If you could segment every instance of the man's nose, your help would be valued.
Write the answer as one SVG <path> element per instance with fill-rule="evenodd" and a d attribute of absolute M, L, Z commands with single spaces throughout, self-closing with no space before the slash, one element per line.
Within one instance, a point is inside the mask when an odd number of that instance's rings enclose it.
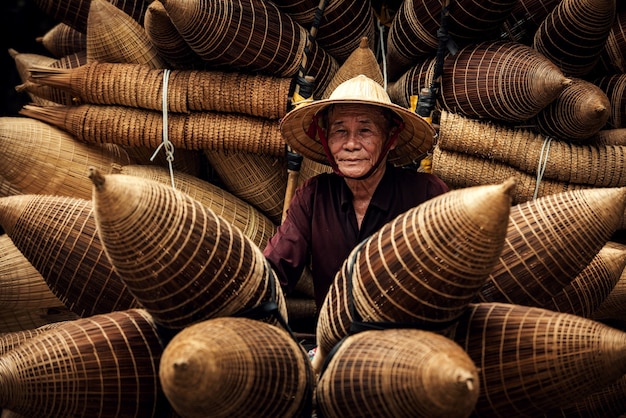
<path fill-rule="evenodd" d="M 346 141 L 344 145 L 345 148 L 352 149 L 359 148 L 361 144 L 356 132 L 349 132 L 347 135 Z"/>

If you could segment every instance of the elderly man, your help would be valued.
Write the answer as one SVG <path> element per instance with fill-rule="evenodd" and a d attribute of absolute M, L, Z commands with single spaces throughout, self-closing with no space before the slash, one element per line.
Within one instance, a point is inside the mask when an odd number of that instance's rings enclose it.
<path fill-rule="evenodd" d="M 281 133 L 291 147 L 305 157 L 330 165 L 334 173 L 324 173 L 308 179 L 294 194 L 289 206 L 286 218 L 264 249 L 264 254 L 278 275 L 284 290 L 288 293 L 293 289 L 305 266 L 309 264 L 313 280 L 316 304 L 319 310 L 336 274 L 354 247 L 400 214 L 433 197 L 448 191 L 448 187 L 436 176 L 398 167 L 417 159 L 432 147 L 434 132 L 429 123 L 412 111 L 392 103 L 382 86 L 361 74 L 339 85 L 329 98 L 301 105 L 287 114 L 281 122 Z"/>

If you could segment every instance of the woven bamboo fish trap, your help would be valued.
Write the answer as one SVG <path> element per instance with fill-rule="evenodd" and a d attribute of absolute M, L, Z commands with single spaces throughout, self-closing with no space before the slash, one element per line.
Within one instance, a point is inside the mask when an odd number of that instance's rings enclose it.
<path fill-rule="evenodd" d="M 257 208 L 276 224 L 281 222 L 285 193 L 287 185 L 287 173 L 286 164 L 283 156 L 273 157 L 244 152 L 227 152 L 216 150 L 204 150 L 207 159 L 228 191 Z"/>
<path fill-rule="evenodd" d="M 537 131 L 545 135 L 576 143 L 591 137 L 603 128 L 608 120 L 611 109 L 611 104 L 607 96 L 602 89 L 590 82 L 579 78 L 571 78 L 572 82 L 561 92 L 557 98 L 540 111 L 529 123 L 534 124 Z"/>
<path fill-rule="evenodd" d="M 298 178 L 298 186 L 300 186 L 308 179 L 322 173 L 331 173 L 332 169 L 330 166 L 313 160 L 305 157 L 303 157 Z"/>
<path fill-rule="evenodd" d="M 36 41 L 41 43 L 47 51 L 51 53 L 55 57 L 60 58 L 70 54 L 84 50 L 87 48 L 86 37 L 84 33 L 80 32 L 64 23 L 58 23 L 45 33 L 43 36 L 36 38 Z"/>
<path fill-rule="evenodd" d="M 626 265 L 626 249 L 619 250 L 606 245 L 600 251 L 572 282 L 542 307 L 560 312 L 569 313 L 584 317 L 591 318 L 593 313 L 608 296 L 619 280 Z"/>
<path fill-rule="evenodd" d="M 623 270 L 617 282 L 609 294 L 593 312 L 591 318 L 597 320 L 603 321 L 604 320 L 615 320 L 626 321 L 626 270 Z"/>
<path fill-rule="evenodd" d="M 0 153 L 0 175 L 22 194 L 36 194 L 59 195 L 90 199 L 92 194 L 92 184 L 85 176 L 90 165 L 108 173 L 113 171 L 113 164 L 128 166 L 132 161 L 126 152 L 118 146 L 105 146 L 81 143 L 65 131 L 32 118 L 22 117 L 1 117 L 0 122 L 0 140 L 2 144 L 2 153 Z"/>
<path fill-rule="evenodd" d="M 375 23 L 371 0 L 329 0 L 326 4 L 317 31 L 315 41 L 342 64 L 359 45 L 359 40 L 366 36 L 370 41 L 368 46 L 372 46 L 375 38 Z M 315 12 L 320 2 L 313 0 L 303 0 L 297 1 L 279 0 L 274 2 L 282 11 L 290 16 L 307 30 L 314 24 Z"/>
<path fill-rule="evenodd" d="M 150 41 L 143 27 L 130 16 L 107 0 L 90 0 L 88 20 L 88 29 L 86 33 L 86 41 L 87 61 L 134 63 L 145 65 L 151 68 L 165 68 L 165 64 L 158 54 L 157 50 Z"/>
<path fill-rule="evenodd" d="M 202 178 L 205 174 L 205 170 L 206 160 L 202 152 L 198 150 L 188 150 L 179 148 L 174 151 L 174 157 L 171 163 L 174 171 L 191 175 Z M 123 147 L 112 144 L 102 144 L 102 146 L 109 147 L 116 147 L 122 150 L 128 154 L 134 164 L 169 168 L 170 161 L 168 161 L 168 156 L 167 152 L 157 152 L 155 155 L 155 150 L 147 147 Z"/>
<path fill-rule="evenodd" d="M 62 321 L 48 324 L 38 327 L 21 331 L 7 332 L 0 333 L 0 355 L 3 355 L 27 341 L 36 336 L 55 328 L 68 321 Z"/>
<path fill-rule="evenodd" d="M 626 111 L 625 107 L 626 103 L 626 74 L 614 74 L 595 79 L 594 84 L 598 85 L 606 94 L 612 105 L 610 115 L 607 122 L 607 128 L 626 128 Z"/>
<path fill-rule="evenodd" d="M 89 11 L 91 0 L 34 0 L 34 2 L 41 10 L 55 21 L 66 24 L 80 32 L 87 33 Z M 108 0 L 113 4 L 128 15 L 134 18 L 138 23 L 143 24 L 143 18 L 146 9 L 150 2 L 149 0 Z"/>
<path fill-rule="evenodd" d="M 441 23 L 442 2 L 438 0 L 405 0 L 395 14 L 388 33 L 386 58 L 389 68 L 389 76 L 391 80 L 396 80 L 399 76 L 416 62 L 428 56 L 434 55 L 438 47 L 437 32 Z M 449 22 L 448 31 L 456 42 L 464 45 L 494 38 L 499 29 L 500 24 L 506 19 L 517 1 L 511 0 L 490 0 L 486 1 L 472 0 L 460 0 L 452 4 L 449 10 Z"/>
<path fill-rule="evenodd" d="M 604 46 L 600 54 L 598 63 L 593 73 L 602 71 L 604 74 L 619 73 L 626 73 L 626 10 L 621 11 L 617 11 L 614 22 Z"/>
<path fill-rule="evenodd" d="M 592 418 L 623 417 L 626 412 L 626 375 L 616 381 L 594 392 L 580 400 L 556 410 L 552 410 L 546 415 L 552 417 L 575 418 Z"/>
<path fill-rule="evenodd" d="M 70 311 L 82 317 L 102 313 L 139 307 L 138 303 L 128 290 L 121 278 L 116 274 L 107 258 L 97 233 L 91 200 L 68 197 L 40 195 L 21 195 L 0 198 L 0 224 L 15 245 L 40 273 L 52 291 Z"/>
<path fill-rule="evenodd" d="M 276 304 L 276 314 L 287 317 L 284 297 L 277 278 L 258 247 L 235 226 L 226 221 L 201 203 L 184 193 L 152 180 L 119 174 L 105 176 L 93 169 L 89 175 L 94 184 L 94 211 L 99 235 L 109 260 L 132 293 L 160 324 L 167 328 L 178 329 L 209 318 L 239 315 L 267 302 Z M 280 321 L 280 317 L 266 313 L 269 321 Z"/>
<path fill-rule="evenodd" d="M 626 373 L 626 333 L 591 320 L 574 315 L 525 306 L 500 303 L 484 303 L 472 306 L 458 322 L 456 334 L 453 338 L 468 354 L 480 371 L 481 389 L 474 415 L 488 417 L 539 416 L 549 410 L 568 405 L 617 380 Z"/>
<path fill-rule="evenodd" d="M 518 204 L 532 200 L 537 197 L 541 197 L 567 191 L 580 190 L 591 188 L 592 186 L 546 179 L 536 175 L 531 175 L 505 163 L 501 163 L 492 159 L 477 157 L 464 153 L 445 150 L 437 146 L 433 149 L 432 162 L 432 173 L 436 175 L 452 188 L 461 188 L 489 184 L 503 181 L 511 177 L 515 178 L 517 184 L 513 194 L 513 203 Z"/>
<path fill-rule="evenodd" d="M 569 77 L 584 77 L 595 67 L 612 28 L 616 13 L 616 0 L 562 0 L 544 20 L 535 33 L 533 43 L 534 48 L 553 62 Z"/>
<path fill-rule="evenodd" d="M 35 337 L 0 357 L 1 382 L 0 401 L 2 407 L 27 416 L 128 417 L 146 417 L 169 416 L 171 409 L 160 387 L 158 375 L 158 368 L 163 348 L 163 343 L 152 318 L 144 310 L 126 310 L 70 321 Z"/>
<path fill-rule="evenodd" d="M 626 145 L 626 128 L 620 128 L 612 129 L 603 129 L 598 132 L 586 141 L 591 144 L 602 145 L 617 145 L 622 146 Z"/>
<path fill-rule="evenodd" d="M 310 363 L 303 349 L 285 330 L 269 324 L 245 318 L 224 317 L 206 320 L 183 329 L 168 343 L 161 358 L 159 374 L 163 389 L 175 411 L 183 417 L 291 417 L 310 416 L 312 395 L 315 382 Z"/>
<path fill-rule="evenodd" d="M 40 308 L 12 309 L 0 309 L 0 332 L 17 332 L 32 329 L 50 324 L 55 323 L 78 319 L 80 317 L 68 309 L 61 307 L 45 307 Z"/>
<path fill-rule="evenodd" d="M 174 183 L 176 188 L 199 202 L 236 227 L 256 245 L 260 248 L 264 248 L 269 238 L 275 234 L 276 226 L 272 221 L 252 206 L 223 189 L 213 184 L 194 176 L 183 173 L 174 173 Z M 136 165 L 120 167 L 119 173 L 153 180 L 165 184 L 171 184 L 170 173 L 165 168 Z"/>
<path fill-rule="evenodd" d="M 512 122 L 526 121 L 552 102 L 571 81 L 565 77 L 557 66 L 533 49 L 519 43 L 500 41 L 491 41 L 469 46 L 460 50 L 453 56 L 448 55 L 445 59 L 438 107 L 453 112 L 468 116 Z M 408 108 L 411 95 L 418 95 L 422 88 L 430 86 L 433 75 L 435 58 L 428 58 L 422 63 L 418 63 L 388 87 L 388 91 L 393 101 Z"/>
<path fill-rule="evenodd" d="M 158 52 L 159 56 L 167 63 L 168 68 L 173 69 L 203 69 L 207 67 L 208 63 L 200 58 L 191 48 L 182 37 L 172 22 L 163 5 L 159 0 L 153 0 L 147 8 L 144 18 L 144 27 L 147 37 Z"/>
<path fill-rule="evenodd" d="M 181 35 L 195 52 L 209 64 L 221 66 L 228 65 L 232 68 L 278 76 L 290 77 L 297 74 L 305 52 L 307 30 L 278 8 L 274 3 L 262 0 L 248 0 L 243 2 L 210 0 L 191 2 L 183 0 L 160 0 Z M 311 54 L 307 61 L 307 74 L 316 79 L 316 98 L 323 92 L 328 82 L 337 70 L 338 65 L 335 59 L 325 51 L 313 40 L 310 49 Z"/>
<path fill-rule="evenodd" d="M 378 331 L 365 331 L 349 336 L 343 340 L 328 360 L 327 365 L 318 381 L 316 396 L 318 410 L 323 417 L 362 417 L 366 416 L 409 417 L 469 417 L 478 399 L 480 384 L 476 367 L 464 350 L 450 339 L 432 332 L 414 329 L 394 329 Z"/>
<path fill-rule="evenodd" d="M 622 223 L 626 201 L 626 188 L 594 188 L 567 192 L 546 196 L 511 207 L 510 219 L 505 245 L 496 264 L 489 275 L 489 279 L 479 292 L 479 299 L 483 302 L 503 302 L 542 307 L 575 279 L 606 244 Z"/>
<path fill-rule="evenodd" d="M 2 310 L 17 309 L 64 307 L 63 303 L 53 294 L 43 277 L 24 255 L 19 250 L 8 235 L 2 234 L 0 238 L 0 305 Z"/>
<path fill-rule="evenodd" d="M 316 332 L 318 347 L 313 366 L 318 370 L 325 356 L 350 330 L 354 323 L 394 323 L 423 329 L 444 330 L 459 316 L 484 284 L 502 249 L 507 228 L 514 180 L 500 184 L 452 191 L 429 200 L 397 217 L 353 250 L 338 273 L 321 308 Z"/>
<path fill-rule="evenodd" d="M 290 85 L 292 80 L 288 78 L 211 70 L 173 70 L 168 74 L 166 95 L 168 111 L 187 113 L 191 111 L 216 111 L 230 113 L 237 113 L 271 119 L 278 119 L 287 113 Z M 77 68 L 69 69 L 53 69 L 42 67 L 31 67 L 31 80 L 45 86 L 66 90 L 82 103 L 108 105 L 120 105 L 161 111 L 163 107 L 164 70 L 154 69 L 138 64 L 106 63 L 92 62 Z"/>
<path fill-rule="evenodd" d="M 519 42 L 531 46 L 535 33 L 543 21 L 561 0 L 519 0 L 514 5 L 509 15 L 504 21 L 501 26 L 501 38 L 516 42 Z"/>
<path fill-rule="evenodd" d="M 450 112 L 441 111 L 438 145 L 441 149 L 497 161 L 506 164 L 535 177 L 541 172 L 541 179 L 549 179 L 569 183 L 585 184 L 598 187 L 620 187 L 626 185 L 626 150 L 625 146 L 609 145 L 589 145 L 573 144 L 564 140 L 547 138 L 528 129 L 511 127 L 487 121 L 467 118 Z M 465 175 L 464 171 L 459 171 L 459 175 Z M 436 169 L 442 168 L 439 162 Z"/>
<path fill-rule="evenodd" d="M 40 106 L 26 105 L 19 111 L 21 115 L 34 118 L 58 127 L 68 132 L 81 141 L 94 144 L 113 143 L 124 146 L 136 146 L 156 149 L 162 142 L 164 118 L 161 112 L 123 106 L 82 104 L 75 106 Z M 239 114 L 205 111 L 186 114 L 174 113 L 168 115 L 168 139 L 174 147 L 190 150 L 201 150 L 205 149 L 239 151 L 274 156 L 283 156 L 285 143 L 280 134 L 278 121 Z"/>
<path fill-rule="evenodd" d="M 377 82 L 384 87 L 384 78 L 380 66 L 374 53 L 370 48 L 368 38 L 362 37 L 359 46 L 345 59 L 327 86 L 321 99 L 326 99 L 330 97 L 335 88 L 345 81 L 362 74 Z"/>
<path fill-rule="evenodd" d="M 36 65 L 43 66 L 49 66 L 57 60 L 55 59 L 41 54 L 27 53 L 21 53 L 13 49 L 9 49 L 9 55 L 14 59 L 15 67 L 22 84 L 16 86 L 16 91 L 21 92 L 26 92 L 33 103 L 40 105 L 52 105 L 57 103 L 49 99 L 52 94 L 47 91 L 49 88 L 38 90 L 40 91 L 30 91 L 29 88 L 28 81 L 30 77 L 30 72 L 29 68 Z"/>

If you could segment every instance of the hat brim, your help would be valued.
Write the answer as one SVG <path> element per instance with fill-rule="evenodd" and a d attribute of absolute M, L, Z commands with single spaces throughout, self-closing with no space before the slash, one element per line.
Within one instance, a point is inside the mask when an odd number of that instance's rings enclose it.
<path fill-rule="evenodd" d="M 429 122 L 410 110 L 393 103 L 389 104 L 364 100 L 350 99 L 323 99 L 298 106 L 283 117 L 280 123 L 281 134 L 289 146 L 296 152 L 305 157 L 323 164 L 329 165 L 326 155 L 317 135 L 314 140 L 307 135 L 313 116 L 331 104 L 364 104 L 378 106 L 389 109 L 398 115 L 403 120 L 404 128 L 398 137 L 395 148 L 389 152 L 388 161 L 392 164 L 398 166 L 410 164 L 432 149 L 435 131 Z"/>

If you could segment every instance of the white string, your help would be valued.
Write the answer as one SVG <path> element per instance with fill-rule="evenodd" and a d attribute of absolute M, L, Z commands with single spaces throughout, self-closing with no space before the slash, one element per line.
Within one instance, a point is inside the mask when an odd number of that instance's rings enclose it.
<path fill-rule="evenodd" d="M 537 199 L 539 188 L 540 183 L 545 171 L 547 164 L 550 146 L 553 138 L 548 136 L 544 140 L 541 151 L 537 171 L 537 176 L 535 190 L 533 196 L 533 200 Z"/>
<path fill-rule="evenodd" d="M 385 26 L 381 24 L 380 20 L 377 18 L 377 25 L 380 33 L 379 37 L 380 43 L 380 47 L 382 63 L 382 71 L 384 82 L 383 86 L 386 91 L 387 85 L 387 69 L 386 56 L 384 40 L 384 32 Z"/>
<path fill-rule="evenodd" d="M 169 141 L 168 132 L 168 106 L 167 95 L 170 70 L 165 68 L 163 75 L 162 111 L 163 115 L 162 143 L 157 148 L 151 157 L 150 162 L 154 159 L 163 146 L 166 154 L 166 159 L 168 162 L 171 181 L 171 186 L 175 189 L 173 164 L 174 156 L 174 145 Z"/>

